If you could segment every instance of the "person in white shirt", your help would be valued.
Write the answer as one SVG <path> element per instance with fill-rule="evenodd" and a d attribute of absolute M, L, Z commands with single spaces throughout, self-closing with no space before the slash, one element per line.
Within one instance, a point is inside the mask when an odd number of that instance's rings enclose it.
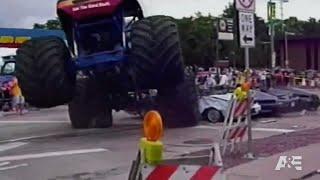
<path fill-rule="evenodd" d="M 210 90 L 208 89 L 212 89 L 215 85 L 216 86 L 217 83 L 216 82 L 213 76 L 211 74 L 209 75 L 208 76 L 205 83 L 205 89 Z"/>
<path fill-rule="evenodd" d="M 220 79 L 219 86 L 227 86 L 229 81 L 229 79 L 227 75 L 223 72 L 221 76 L 220 75 Z"/>
<path fill-rule="evenodd" d="M 259 77 L 262 87 L 262 88 L 266 88 L 267 85 L 266 84 L 267 72 L 264 70 L 259 73 Z"/>

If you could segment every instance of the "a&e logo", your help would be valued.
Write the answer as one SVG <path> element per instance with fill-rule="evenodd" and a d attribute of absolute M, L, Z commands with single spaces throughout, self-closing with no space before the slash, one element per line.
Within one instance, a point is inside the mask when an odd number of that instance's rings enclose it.
<path fill-rule="evenodd" d="M 275 170 L 279 171 L 280 170 L 283 168 L 290 168 L 288 169 L 294 168 L 298 171 L 301 171 L 302 169 L 302 156 L 280 156 L 277 164 L 275 168 Z"/>

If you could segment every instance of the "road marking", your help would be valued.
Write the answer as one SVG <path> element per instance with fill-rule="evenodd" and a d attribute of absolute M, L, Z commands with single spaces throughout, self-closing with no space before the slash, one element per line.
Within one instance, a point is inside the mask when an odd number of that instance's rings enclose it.
<path fill-rule="evenodd" d="M 209 126 L 205 125 L 200 125 L 193 128 L 198 129 L 208 129 L 217 130 L 221 130 L 224 128 L 222 127 Z"/>
<path fill-rule="evenodd" d="M 285 129 L 269 128 L 252 128 L 253 131 L 266 132 L 273 132 L 288 133 L 295 132 L 295 130 L 289 129 Z M 207 129 L 218 130 L 222 130 L 223 127 L 217 127 L 211 126 L 199 125 L 201 126 L 197 126 L 193 128 L 200 129 Z"/>
<path fill-rule="evenodd" d="M 285 129 L 271 128 L 253 128 L 254 131 L 269 132 L 273 132 L 288 133 L 295 132 L 295 130 L 289 129 Z"/>
<path fill-rule="evenodd" d="M 4 167 L 0 167 L 0 171 L 8 170 L 15 169 L 21 167 L 25 167 L 29 165 L 26 163 L 22 163 L 24 164 L 20 164 L 11 166 Z"/>
<path fill-rule="evenodd" d="M 0 124 L 52 124 L 67 123 L 71 123 L 68 121 L 52 121 L 54 120 L 50 121 L 30 121 L 16 120 L 12 121 L 7 120 L 5 121 L 0 121 Z"/>
<path fill-rule="evenodd" d="M 19 142 L 15 142 L 13 143 L 9 143 L 1 145 L 0 146 L 0 152 L 6 151 L 12 149 L 17 148 L 24 145 L 28 144 L 29 143 Z"/>
<path fill-rule="evenodd" d="M 23 137 L 21 138 L 11 139 L 0 141 L 0 143 L 13 142 L 22 141 L 36 139 L 41 138 L 52 137 L 50 136 L 65 135 L 61 133 L 60 134 L 56 133 L 58 134 L 49 134 L 45 135 L 33 136 Z"/>
<path fill-rule="evenodd" d="M 97 149 L 88 149 L 74 150 L 64 151 L 50 152 L 34 154 L 17 155 L 11 156 L 6 156 L 0 157 L 0 162 L 5 161 L 14 161 L 18 160 L 35 159 L 49 157 L 53 157 L 69 155 L 73 155 L 91 153 L 103 152 L 110 151 L 107 149 L 99 148 Z"/>
<path fill-rule="evenodd" d="M 2 162 L 4 163 L 0 163 L 0 167 L 3 166 L 9 165 L 11 163 L 9 162 Z"/>

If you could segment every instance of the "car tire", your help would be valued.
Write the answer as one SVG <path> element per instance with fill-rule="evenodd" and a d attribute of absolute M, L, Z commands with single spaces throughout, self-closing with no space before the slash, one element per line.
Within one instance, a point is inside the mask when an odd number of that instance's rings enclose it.
<path fill-rule="evenodd" d="M 223 121 L 223 117 L 222 113 L 218 110 L 214 108 L 210 108 L 206 110 L 205 110 L 204 114 L 204 118 L 209 122 L 211 123 L 215 123 L 222 122 Z"/>

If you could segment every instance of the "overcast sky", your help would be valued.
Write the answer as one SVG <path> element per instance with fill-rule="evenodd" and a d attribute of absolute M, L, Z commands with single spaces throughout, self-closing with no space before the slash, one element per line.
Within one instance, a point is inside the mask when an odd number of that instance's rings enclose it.
<path fill-rule="evenodd" d="M 32 27 L 33 23 L 42 23 L 51 18 L 55 18 L 55 4 L 57 0 L 1 0 L 0 13 L 0 27 L 5 27 L 28 28 Z M 205 13 L 210 13 L 214 15 L 219 15 L 227 4 L 233 0 L 150 0 L 153 1 L 155 6 L 163 7 L 163 13 L 177 17 L 189 16 L 193 14 L 198 11 Z M 285 16 L 296 16 L 302 19 L 307 19 L 310 17 L 320 18 L 320 12 L 319 14 L 320 4 L 320 0 L 289 0 L 290 2 L 285 4 Z M 257 13 L 259 16 L 266 17 L 266 4 L 268 0 L 257 0 Z M 151 1 L 149 0 L 142 0 L 145 1 Z"/>

